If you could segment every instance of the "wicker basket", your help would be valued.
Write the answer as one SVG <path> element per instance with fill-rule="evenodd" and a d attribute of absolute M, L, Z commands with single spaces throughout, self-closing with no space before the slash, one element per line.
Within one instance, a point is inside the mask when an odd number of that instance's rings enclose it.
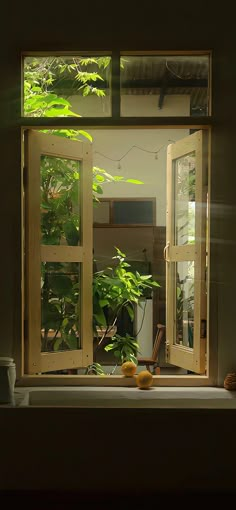
<path fill-rule="evenodd" d="M 227 390 L 232 390 L 230 391 L 236 390 L 236 373 L 228 373 L 224 380 L 224 388 Z"/>

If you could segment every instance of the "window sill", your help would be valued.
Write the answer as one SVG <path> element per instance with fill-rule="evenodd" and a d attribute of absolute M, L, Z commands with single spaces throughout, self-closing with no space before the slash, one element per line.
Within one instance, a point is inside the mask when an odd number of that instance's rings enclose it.
<path fill-rule="evenodd" d="M 57 387 L 17 388 L 14 395 L 16 407 L 69 407 L 92 408 L 201 408 L 224 409 L 236 409 L 236 392 L 227 391 L 223 388 L 185 388 L 177 387 L 173 388 L 161 387 L 153 387 L 148 390 L 140 390 L 139 388 L 97 387 L 85 387 Z"/>

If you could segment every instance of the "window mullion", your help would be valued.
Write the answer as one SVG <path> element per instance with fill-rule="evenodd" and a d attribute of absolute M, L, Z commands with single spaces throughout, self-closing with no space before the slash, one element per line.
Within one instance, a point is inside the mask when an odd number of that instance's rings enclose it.
<path fill-rule="evenodd" d="M 112 119 L 119 119 L 120 117 L 120 53 L 118 52 L 113 52 L 112 57 L 112 64 L 111 85 L 111 92 L 112 112 Z"/>
<path fill-rule="evenodd" d="M 194 122 L 192 117 L 144 117 L 121 117 L 117 112 L 120 107 L 120 91 L 118 94 L 117 83 L 116 84 L 116 94 L 112 97 L 113 117 L 43 117 L 22 117 L 20 120 L 20 125 L 22 128 L 51 129 L 69 128 L 92 127 L 129 127 L 153 127 L 157 128 L 165 127 L 172 128 L 176 126 L 177 128 L 200 129 L 210 126 L 212 119 L 209 117 L 194 117 Z"/>

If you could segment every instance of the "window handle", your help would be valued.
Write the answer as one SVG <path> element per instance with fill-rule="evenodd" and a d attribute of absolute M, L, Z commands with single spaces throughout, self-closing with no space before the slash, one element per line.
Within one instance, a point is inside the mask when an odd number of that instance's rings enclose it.
<path fill-rule="evenodd" d="M 164 259 L 166 262 L 169 261 L 169 250 L 170 244 L 168 241 L 165 247 L 164 246 L 163 255 Z"/>

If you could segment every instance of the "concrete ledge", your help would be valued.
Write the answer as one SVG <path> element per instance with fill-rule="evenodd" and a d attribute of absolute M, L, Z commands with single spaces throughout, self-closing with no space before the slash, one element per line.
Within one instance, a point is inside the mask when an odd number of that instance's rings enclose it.
<path fill-rule="evenodd" d="M 185 388 L 177 387 L 173 388 L 163 387 L 154 387 L 147 390 L 141 390 L 137 388 L 103 387 L 67 387 L 63 388 L 59 387 L 40 387 L 34 388 L 31 387 L 27 388 L 18 388 L 15 392 L 15 407 L 75 407 L 98 408 L 203 408 L 226 409 L 236 409 L 236 392 L 232 392 L 228 391 L 223 388 Z"/>

